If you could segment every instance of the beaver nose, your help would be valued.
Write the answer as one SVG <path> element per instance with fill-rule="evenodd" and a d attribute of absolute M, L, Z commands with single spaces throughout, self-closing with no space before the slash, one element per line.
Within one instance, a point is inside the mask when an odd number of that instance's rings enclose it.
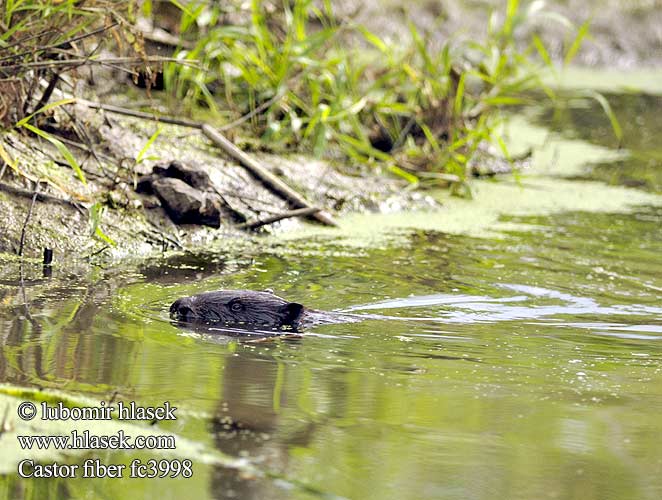
<path fill-rule="evenodd" d="M 184 299 L 179 299 L 173 303 L 170 307 L 170 314 L 173 318 L 182 320 L 186 320 L 189 314 L 193 313 L 192 312 L 191 308 L 184 303 Z"/>
<path fill-rule="evenodd" d="M 179 299 L 172 303 L 169 309 L 169 312 L 171 316 L 175 315 L 178 311 L 181 303 L 181 299 Z"/>

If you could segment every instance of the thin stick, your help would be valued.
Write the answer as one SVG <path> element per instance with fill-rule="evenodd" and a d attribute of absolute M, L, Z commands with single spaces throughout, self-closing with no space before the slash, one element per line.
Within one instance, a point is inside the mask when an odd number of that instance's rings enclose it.
<path fill-rule="evenodd" d="M 127 108 L 116 106 L 98 103 L 78 98 L 77 101 L 78 102 L 94 109 L 100 109 L 109 112 L 119 114 L 136 118 L 143 119 L 176 125 L 189 127 L 198 129 L 202 128 L 203 124 L 192 120 L 174 118 L 167 116 L 158 116 L 158 115 L 145 112 L 132 110 Z"/>
<path fill-rule="evenodd" d="M 76 101 L 94 109 L 100 109 L 109 112 L 137 118 L 193 128 L 202 129 L 204 123 L 192 120 L 169 117 L 170 116 L 161 116 L 154 114 L 117 106 L 98 103 L 78 98 Z M 245 122 L 266 109 L 279 99 L 283 97 L 284 93 L 279 93 L 258 107 L 233 121 L 220 127 L 219 130 L 225 131 L 235 127 Z"/>
<path fill-rule="evenodd" d="M 36 200 L 43 202 L 47 202 L 71 206 L 77 209 L 77 205 L 75 202 L 43 193 L 37 193 L 0 182 L 0 190 L 14 195 L 27 198 L 31 198 L 36 195 Z"/>
<path fill-rule="evenodd" d="M 0 47 L 0 51 L 5 51 L 17 45 L 24 43 L 33 39 L 38 38 L 47 34 L 57 31 L 53 29 L 47 29 L 39 33 L 33 35 L 27 36 L 2 47 Z M 6 60 L 6 58 L 1 58 L 0 61 Z M 14 56 L 16 55 L 12 55 L 12 57 Z"/>
<path fill-rule="evenodd" d="M 97 250 L 89 254 L 84 257 L 85 259 L 89 259 L 109 249 L 110 247 L 109 245 L 105 244 L 104 246 Z"/>
<path fill-rule="evenodd" d="M 187 61 L 169 57 L 151 56 L 153 57 L 140 58 L 124 57 L 100 59 L 92 59 L 82 58 L 59 60 L 50 60 L 38 61 L 2 66 L 2 70 L 9 70 L 19 68 L 50 68 L 72 66 L 78 66 L 84 64 L 112 65 L 127 64 L 155 63 L 160 62 L 173 62 L 187 66 L 197 68 L 196 63 L 198 62 L 193 60 Z"/>
<path fill-rule="evenodd" d="M 34 110 L 35 112 L 45 106 L 49 100 L 59 80 L 60 76 L 58 72 L 53 72 L 50 80 L 47 87 L 44 91 L 38 103 L 35 105 Z"/>
<path fill-rule="evenodd" d="M 120 23 L 116 22 L 110 25 L 93 31 L 55 44 L 38 47 L 32 49 L 24 52 L 7 56 L 0 59 L 2 61 L 13 58 L 21 57 L 27 55 L 31 55 L 37 52 L 54 48 L 58 48 L 92 36 L 117 26 Z M 10 47 L 40 36 L 47 33 L 55 31 L 56 30 L 47 30 L 39 34 L 28 38 L 2 48 L 2 49 L 6 49 Z"/>
<path fill-rule="evenodd" d="M 281 220 L 296 217 L 313 215 L 321 210 L 316 207 L 310 207 L 308 208 L 302 208 L 281 213 L 264 219 L 251 222 L 247 222 L 235 226 L 242 229 L 254 229 L 277 222 Z"/>
<path fill-rule="evenodd" d="M 155 30 L 151 31 L 139 31 L 145 40 L 173 47 L 181 47 L 189 50 L 194 48 L 196 44 L 172 35 L 163 30 Z"/>
<path fill-rule="evenodd" d="M 224 125 L 217 130 L 221 131 L 225 131 L 233 128 L 249 120 L 254 116 L 269 108 L 273 104 L 282 98 L 287 93 L 287 89 L 279 92 L 256 108 L 237 119 L 229 123 Z"/>
<path fill-rule="evenodd" d="M 253 158 L 240 149 L 217 130 L 207 124 L 203 124 L 202 129 L 203 134 L 207 137 L 217 146 L 252 173 L 257 178 L 271 191 L 287 201 L 296 208 L 313 208 L 308 201 L 282 181 L 264 168 Z M 338 225 L 330 215 L 323 211 L 319 210 L 311 215 L 320 222 L 326 225 L 338 227 Z"/>
<path fill-rule="evenodd" d="M 34 192 L 30 206 L 26 218 L 22 227 L 20 240 L 19 247 L 18 256 L 22 257 L 27 226 L 29 223 L 38 194 L 40 184 L 38 179 L 35 185 Z"/>
<path fill-rule="evenodd" d="M 152 226 L 152 231 L 157 236 L 161 237 L 163 239 L 158 243 L 165 243 L 163 242 L 169 243 L 175 247 L 180 249 L 184 247 L 177 238 L 176 240 L 176 234 L 174 238 L 170 236 L 160 229 L 157 225 L 150 221 L 146 221 Z M 154 237 L 154 234 L 150 235 L 148 231 L 144 230 L 141 233 Z"/>

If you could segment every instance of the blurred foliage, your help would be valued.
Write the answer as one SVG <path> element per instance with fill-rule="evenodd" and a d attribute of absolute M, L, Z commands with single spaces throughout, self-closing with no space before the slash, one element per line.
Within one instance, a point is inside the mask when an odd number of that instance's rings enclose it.
<path fill-rule="evenodd" d="M 272 149 L 304 148 L 318 155 L 337 156 L 336 151 L 360 164 L 379 164 L 412 182 L 417 182 L 421 171 L 436 173 L 424 178 L 445 182 L 463 182 L 468 164 L 480 143 L 491 142 L 509 159 L 506 147 L 497 130 L 504 109 L 524 102 L 526 91 L 543 88 L 551 99 L 554 95 L 541 81 L 544 72 L 554 67 L 542 40 L 534 34 L 525 50 L 520 50 L 515 36 L 524 26 L 545 17 L 574 30 L 569 20 L 546 9 L 544 2 L 536 1 L 522 7 L 517 0 L 508 0 L 505 13 L 493 12 L 485 40 L 456 43 L 452 39 L 441 44 L 409 22 L 409 42 L 384 40 L 363 26 L 335 18 L 329 1 L 320 8 L 310 0 L 297 0 L 277 5 L 256 0 L 250 3 L 249 23 L 227 24 L 228 6 L 192 1 L 182 13 L 181 35 L 199 38 L 194 49 L 179 51 L 179 58 L 199 61 L 202 70 L 173 64 L 166 68 L 166 85 L 179 98 L 218 110 L 217 98 L 223 98 L 237 117 L 250 114 L 246 132 L 260 138 L 262 146 Z M 566 62 L 571 60 L 588 31 L 588 25 L 579 28 L 569 46 Z"/>
<path fill-rule="evenodd" d="M 134 28 L 136 1 L 116 2 L 104 0 L 94 0 L 82 2 L 75 0 L 5 0 L 0 5 L 0 122 L 6 126 L 15 124 L 29 114 L 45 105 L 63 75 L 74 72 L 78 67 L 104 63 L 98 60 L 98 53 L 108 39 L 113 40 L 117 53 L 144 56 L 144 51 L 141 40 L 136 36 Z M 40 99 L 35 104 L 36 95 Z"/>

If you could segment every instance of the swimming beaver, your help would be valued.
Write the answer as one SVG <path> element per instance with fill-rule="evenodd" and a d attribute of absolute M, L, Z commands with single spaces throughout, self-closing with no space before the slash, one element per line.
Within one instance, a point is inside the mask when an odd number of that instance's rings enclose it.
<path fill-rule="evenodd" d="M 272 328 L 290 328 L 294 330 L 299 330 L 307 323 L 314 322 L 314 318 L 325 313 L 308 309 L 298 303 L 288 301 L 275 295 L 269 290 L 259 292 L 246 290 L 224 290 L 204 293 L 176 300 L 170 307 L 170 314 L 173 319 L 184 322 L 198 324 L 214 324 L 260 326 Z M 326 322 L 322 316 L 317 322 Z"/>

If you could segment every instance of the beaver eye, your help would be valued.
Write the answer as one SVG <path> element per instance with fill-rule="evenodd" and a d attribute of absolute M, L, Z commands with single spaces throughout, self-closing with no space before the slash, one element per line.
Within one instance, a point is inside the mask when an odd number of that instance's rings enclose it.
<path fill-rule="evenodd" d="M 243 310 L 243 305 L 238 301 L 236 301 L 232 303 L 231 302 L 230 307 L 231 311 L 236 312 Z"/>

